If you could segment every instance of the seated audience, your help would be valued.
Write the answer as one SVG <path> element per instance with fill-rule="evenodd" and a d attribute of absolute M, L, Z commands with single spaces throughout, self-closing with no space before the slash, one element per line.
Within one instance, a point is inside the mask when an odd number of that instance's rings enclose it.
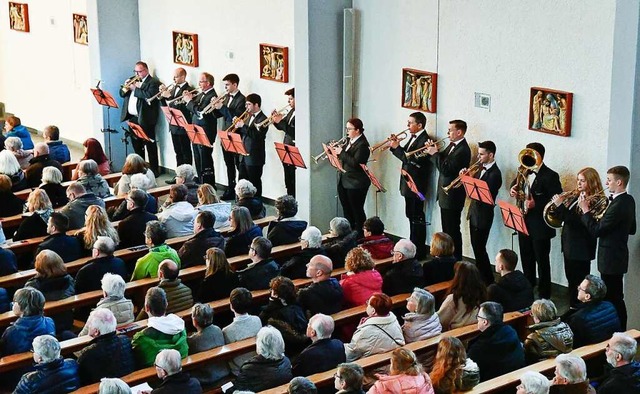
<path fill-rule="evenodd" d="M 0 153 L 0 175 L 6 175 L 11 180 L 11 191 L 14 192 L 20 191 L 29 188 L 25 173 L 20 167 L 19 163 L 15 156 L 9 151 L 3 149 Z"/>
<path fill-rule="evenodd" d="M 429 375 L 424 371 L 422 366 L 418 361 L 416 356 L 411 350 L 400 348 L 394 350 L 391 355 L 390 375 L 379 374 L 375 375 L 378 379 L 368 392 L 369 394 L 398 393 L 435 394 Z"/>
<path fill-rule="evenodd" d="M 214 310 L 210 305 L 197 303 L 192 307 L 192 322 L 196 332 L 188 337 L 189 354 L 193 354 L 209 350 L 218 347 L 223 346 L 225 342 L 222 331 L 219 327 L 213 324 Z M 220 362 L 218 363 L 208 363 L 208 365 L 193 371 L 191 375 L 204 385 L 211 385 L 230 374 L 226 362 Z"/>
<path fill-rule="evenodd" d="M 69 219 L 65 214 L 58 212 L 52 212 L 48 221 L 47 230 L 48 236 L 41 242 L 36 251 L 36 256 L 43 250 L 47 249 L 56 253 L 62 258 L 65 263 L 76 260 L 82 257 L 84 253 L 84 249 L 81 240 L 75 237 L 65 234 L 69 229 Z"/>
<path fill-rule="evenodd" d="M 132 343 L 137 367 L 147 367 L 152 365 L 156 356 L 161 349 L 171 349 L 178 350 L 181 357 L 186 357 L 188 354 L 188 346 L 184 320 L 174 314 L 166 314 L 167 304 L 167 300 L 165 291 L 158 287 L 152 287 L 146 292 L 144 309 L 149 316 L 147 327 L 134 335 Z"/>
<path fill-rule="evenodd" d="M 245 179 L 240 179 L 237 183 L 234 190 L 236 195 L 236 206 L 245 207 L 249 210 L 252 221 L 266 217 L 266 210 L 260 198 L 255 197 L 257 190 L 251 182 Z M 222 200 L 226 199 L 224 195 Z"/>
<path fill-rule="evenodd" d="M 101 236 L 109 237 L 113 241 L 115 246 L 119 245 L 120 239 L 117 231 L 109 219 L 104 207 L 93 205 L 87 208 L 85 215 L 85 224 L 84 228 L 78 231 L 75 235 L 78 239 L 82 241 L 85 250 L 85 254 L 88 255 L 92 253 L 92 249 L 98 237 Z"/>
<path fill-rule="evenodd" d="M 188 190 L 185 185 L 172 185 L 170 191 L 168 200 L 169 204 L 164 207 L 157 215 L 159 221 L 164 224 L 167 230 L 168 238 L 190 235 L 193 233 L 193 224 L 195 216 L 197 212 L 194 208 L 186 199 Z"/>
<path fill-rule="evenodd" d="M 343 363 L 338 366 L 337 371 L 334 376 L 334 388 L 338 390 L 336 394 L 364 394 L 363 387 L 364 371 L 362 367 L 356 363 Z"/>
<path fill-rule="evenodd" d="M 75 182 L 67 187 L 66 193 L 69 203 L 59 212 L 69 217 L 69 228 L 70 230 L 83 228 L 85 221 L 85 215 L 88 208 L 93 205 L 97 205 L 104 208 L 105 204 L 103 200 L 92 193 L 88 193 L 80 183 Z"/>
<path fill-rule="evenodd" d="M 131 189 L 131 179 L 134 174 L 143 174 L 148 180 L 150 185 L 149 189 L 157 186 L 155 175 L 150 169 L 148 165 L 141 156 L 135 153 L 132 153 L 128 155 L 122 168 L 122 176 L 114 187 L 114 193 L 118 196 L 125 196 Z"/>
<path fill-rule="evenodd" d="M 275 202 L 275 206 L 277 213 L 277 220 L 270 223 L 267 232 L 267 238 L 272 242 L 273 246 L 289 244 L 297 242 L 299 238 L 307 226 L 307 222 L 297 217 L 298 208 L 298 204 L 294 197 L 289 195 L 285 195 L 277 198 Z"/>
<path fill-rule="evenodd" d="M 116 378 L 102 378 L 98 390 L 98 394 L 133 394 L 130 387 L 123 380 Z"/>
<path fill-rule="evenodd" d="M 111 311 L 115 317 L 117 326 L 122 326 L 130 323 L 134 321 L 134 307 L 132 301 L 124 297 L 126 285 L 122 276 L 115 274 L 105 273 L 101 281 L 101 287 L 103 294 L 103 298 L 96 304 L 96 309 L 107 309 Z M 86 324 L 78 336 L 83 336 L 89 334 L 89 328 Z"/>
<path fill-rule="evenodd" d="M 438 232 L 433 234 L 430 245 L 430 251 L 431 259 L 423 264 L 423 272 L 426 286 L 452 280 L 454 276 L 456 259 L 454 255 L 454 243 L 452 238 L 447 234 L 443 232 Z"/>
<path fill-rule="evenodd" d="M 560 354 L 555 358 L 556 367 L 554 373 L 554 377 L 551 383 L 549 394 L 559 393 L 582 394 L 595 394 L 595 390 L 591 387 L 587 378 L 587 374 L 586 365 L 583 359 L 579 357 L 567 354 Z"/>
<path fill-rule="evenodd" d="M 49 153 L 49 149 L 46 143 L 42 142 L 36 144 L 33 151 L 34 157 L 30 160 L 30 164 L 25 171 L 25 173 L 27 180 L 28 186 L 33 188 L 38 186 L 42 181 L 42 173 L 44 168 L 50 166 L 55 167 L 62 172 L 62 167 L 60 163 L 50 157 Z"/>
<path fill-rule="evenodd" d="M 35 371 L 27 373 L 23 375 L 14 391 L 15 394 L 46 393 L 67 393 L 77 390 L 81 385 L 78 370 L 78 364 L 75 360 L 62 358 L 60 353 L 61 349 L 58 340 L 54 337 L 50 335 L 42 335 L 34 338 L 33 343 L 33 358 L 36 364 Z"/>
<path fill-rule="evenodd" d="M 229 218 L 231 213 L 231 203 L 225 202 L 220 200 L 216 193 L 216 190 L 210 184 L 204 184 L 199 186 L 197 193 L 198 201 L 197 210 L 202 211 L 209 211 L 214 215 L 215 219 L 214 229 L 220 229 L 230 226 L 230 222 Z"/>
<path fill-rule="evenodd" d="M 269 389 L 287 383 L 292 379 L 291 364 L 285 353 L 285 344 L 281 334 L 276 328 L 267 326 L 260 329 L 256 337 L 256 349 L 257 355 L 245 362 L 241 367 L 234 386 L 234 390 L 249 390 L 257 392 Z"/>
<path fill-rule="evenodd" d="M 233 290 L 229 296 L 230 308 L 234 315 L 233 322 L 222 329 L 223 334 L 226 345 L 256 336 L 262 326 L 260 318 L 249 314 L 249 312 L 252 308 L 252 295 L 250 291 L 245 288 L 240 287 Z M 229 369 L 234 376 L 238 375 L 243 364 L 255 356 L 255 352 L 251 352 L 236 357 L 229 361 Z"/>
<path fill-rule="evenodd" d="M 195 181 L 197 174 L 195 169 L 192 165 L 188 164 L 182 164 L 176 168 L 176 174 L 175 181 L 177 185 L 184 185 L 187 189 L 187 196 L 186 200 L 194 207 L 198 204 L 198 189 L 200 185 Z"/>
<path fill-rule="evenodd" d="M 538 372 L 534 371 L 528 371 L 523 373 L 520 377 L 520 384 L 517 388 L 516 394 L 549 394 L 550 382 L 545 376 Z"/>
<path fill-rule="evenodd" d="M 59 140 L 60 136 L 59 129 L 56 125 L 49 125 L 44 128 L 43 133 L 43 137 L 45 142 L 49 148 L 51 158 L 61 163 L 65 163 L 71 160 L 70 152 L 68 146 Z"/>
<path fill-rule="evenodd" d="M 239 286 L 238 274 L 231 268 L 225 255 L 223 250 L 219 248 L 211 248 L 204 252 L 205 256 L 206 268 L 205 276 L 198 288 L 195 299 L 199 302 L 209 302 L 229 297 L 232 290 Z"/>
<path fill-rule="evenodd" d="M 49 217 L 53 212 L 53 208 L 46 191 L 39 189 L 37 189 L 31 192 L 27 200 L 27 210 L 28 214 L 24 216 L 16 232 L 13 237 L 13 241 L 39 237 L 47 235 L 47 229 Z"/>
<path fill-rule="evenodd" d="M 82 184 L 85 188 L 86 191 L 92 193 L 98 197 L 103 198 L 107 197 L 111 195 L 107 181 L 98 173 L 98 166 L 96 162 L 90 159 L 79 162 L 77 167 L 78 177 L 77 182 Z"/>
<path fill-rule="evenodd" d="M 6 134 L 4 135 L 8 138 L 13 137 L 17 137 L 21 139 L 23 146 L 25 150 L 30 150 L 34 148 L 34 145 L 30 133 L 26 127 L 21 124 L 20 118 L 13 116 L 8 116 L 5 120 L 4 129 Z"/>
<path fill-rule="evenodd" d="M 10 299 L 9 294 L 5 288 L 0 287 L 0 313 L 8 312 L 11 308 L 11 303 Z"/>
<path fill-rule="evenodd" d="M 401 328 L 395 315 L 391 312 L 392 302 L 390 297 L 382 293 L 375 293 L 369 299 L 366 304 L 366 313 L 368 317 L 362 319 L 355 332 L 350 343 L 345 343 L 345 352 L 347 361 L 354 361 L 375 354 L 384 353 L 405 345 L 405 343 Z"/>
<path fill-rule="evenodd" d="M 306 336 L 313 342 L 308 346 L 292 361 L 292 371 L 294 376 L 306 376 L 336 368 L 340 363 L 344 363 L 346 360 L 344 345 L 340 340 L 331 338 L 335 327 L 333 317 L 320 313 L 310 317 L 306 331 Z"/>
<path fill-rule="evenodd" d="M 240 285 L 250 290 L 259 290 L 268 289 L 270 285 L 270 280 L 279 275 L 279 269 L 276 263 L 270 258 L 272 247 L 271 242 L 264 237 L 258 236 L 251 241 L 251 246 L 248 254 L 251 261 L 245 270 L 237 271 Z"/>
<path fill-rule="evenodd" d="M 312 257 L 306 268 L 306 277 L 311 279 L 312 283 L 308 286 L 300 288 L 298 292 L 297 301 L 306 312 L 307 316 L 312 316 L 321 313 L 330 315 L 341 311 L 344 297 L 343 291 L 338 280 L 330 275 L 333 269 L 331 260 L 327 257 L 322 255 L 317 255 Z"/>
<path fill-rule="evenodd" d="M 318 392 L 317 388 L 313 382 L 306 378 L 301 376 L 293 378 L 289 383 L 288 389 L 288 394 L 315 394 Z"/>
<path fill-rule="evenodd" d="M 129 193 L 133 190 L 137 190 L 143 192 L 145 196 L 145 203 L 141 206 L 145 211 L 151 214 L 156 214 L 158 210 L 158 200 L 148 192 L 152 185 L 150 180 L 144 174 L 135 174 L 131 176 L 130 185 L 131 189 Z M 109 214 L 112 221 L 124 220 L 130 213 L 126 199 L 114 210 L 109 209 Z"/>
<path fill-rule="evenodd" d="M 383 278 L 383 292 L 390 296 L 411 292 L 415 287 L 425 287 L 424 283 L 422 267 L 416 258 L 416 246 L 409 239 L 401 239 L 393 247 L 392 253 L 393 259 L 393 263 L 391 267 L 385 274 Z"/>
<path fill-rule="evenodd" d="M 607 345 L 605 352 L 607 363 L 612 367 L 598 387 L 598 394 L 610 394 L 631 393 L 635 394 L 640 393 L 640 363 L 634 360 L 636 355 L 637 347 L 637 343 L 635 339 L 626 333 L 614 333 Z"/>
<path fill-rule="evenodd" d="M 194 221 L 193 232 L 194 236 L 185 242 L 178 252 L 182 263 L 182 267 L 185 268 L 192 266 L 205 265 L 205 260 L 204 256 L 207 250 L 211 248 L 218 248 L 224 250 L 225 240 L 220 233 L 214 229 L 215 217 L 210 211 L 201 211 L 197 213 Z"/>
<path fill-rule="evenodd" d="M 149 252 L 144 256 L 137 260 L 135 266 L 131 281 L 149 277 L 153 278 L 157 277 L 158 268 L 161 262 L 166 259 L 174 260 L 179 266 L 180 260 L 177 252 L 172 248 L 165 244 L 167 237 L 167 233 L 163 224 L 158 221 L 151 221 L 146 224 L 145 234 L 145 243 L 149 248 Z"/>
<path fill-rule="evenodd" d="M 17 259 L 15 254 L 12 250 L 4 248 L 0 245 L 0 276 L 9 275 L 14 273 L 18 271 L 17 266 Z M 2 229 L 0 227 L 0 234 L 2 233 Z"/>
<path fill-rule="evenodd" d="M 392 253 L 394 246 L 394 242 L 385 235 L 384 234 L 384 224 L 378 216 L 374 216 L 365 220 L 363 227 L 364 238 L 358 240 L 358 245 L 371 253 L 373 259 L 383 259 L 389 257 Z"/>
<path fill-rule="evenodd" d="M 615 307 L 608 301 L 604 300 L 607 290 L 605 283 L 601 278 L 593 275 L 587 275 L 578 288 L 578 299 L 581 303 L 577 309 L 571 310 L 562 318 L 567 323 L 573 333 L 573 347 L 575 348 L 604 341 L 611 337 L 613 333 L 621 330 L 621 324 Z"/>
<path fill-rule="evenodd" d="M 462 261 L 456 264 L 456 271 L 448 294 L 437 313 L 440 319 L 443 331 L 446 331 L 463 326 L 476 323 L 476 318 L 480 304 L 486 300 L 486 287 L 477 267 L 472 263 L 466 261 Z"/>
<path fill-rule="evenodd" d="M 477 363 L 480 370 L 480 380 L 485 381 L 525 366 L 525 360 L 524 349 L 515 330 L 511 326 L 503 324 L 503 310 L 500 304 L 490 301 L 481 303 L 477 318 L 477 326 L 481 334 L 469 342 L 468 356 Z"/>
<path fill-rule="evenodd" d="M 15 195 L 12 190 L 12 185 L 11 180 L 8 176 L 4 174 L 0 174 L 0 200 L 3 202 L 0 205 L 0 217 L 7 217 L 17 215 L 22 213 L 24 208 L 24 201 Z M 0 160 L 2 155 L 0 151 Z"/>
<path fill-rule="evenodd" d="M 23 150 L 23 144 L 20 138 L 16 137 L 8 137 L 4 142 L 4 148 L 12 153 L 17 159 L 21 169 L 25 170 L 29 165 L 30 160 L 33 158 L 33 154 L 32 150 Z"/>
<path fill-rule="evenodd" d="M 146 192 L 142 190 L 134 189 L 129 192 L 125 202 L 127 211 L 130 213 L 120 221 L 117 230 L 120 241 L 119 247 L 126 248 L 145 244 L 145 240 L 144 233 L 148 222 L 158 220 L 157 216 L 145 210 L 147 203 L 149 197 Z"/>
<path fill-rule="evenodd" d="M 38 188 L 46 192 L 50 199 L 54 208 L 60 208 L 67 204 L 69 201 L 66 195 L 66 188 L 61 185 L 63 178 L 62 173 L 56 167 L 51 166 L 43 168 L 42 181 Z"/>
<path fill-rule="evenodd" d="M 245 254 L 249 252 L 249 246 L 254 238 L 257 237 L 262 236 L 262 229 L 254 223 L 247 207 L 237 206 L 232 209 L 230 217 L 231 225 L 233 229 L 228 235 L 226 240 L 225 251 L 227 257 L 233 257 Z"/>
<path fill-rule="evenodd" d="M 164 290 L 166 295 L 167 303 L 166 313 L 174 313 L 182 311 L 192 307 L 194 303 L 191 289 L 183 283 L 179 277 L 179 266 L 173 261 L 168 259 L 161 262 L 158 269 L 158 276 L 159 282 L 158 287 Z M 146 311 L 142 310 L 136 320 L 141 320 L 149 318 Z"/>
<path fill-rule="evenodd" d="M 76 274 L 76 282 L 75 287 L 78 294 L 101 289 L 101 283 L 105 274 L 108 273 L 116 274 L 124 278 L 128 278 L 128 272 L 125 264 L 123 260 L 114 256 L 115 246 L 113 239 L 105 236 L 98 236 L 93 245 L 92 252 L 92 260 L 83 266 Z"/>
<path fill-rule="evenodd" d="M 159 386 L 150 392 L 140 391 L 139 394 L 172 394 L 176 393 L 189 394 L 198 394 L 202 393 L 202 388 L 200 383 L 197 379 L 190 377 L 190 375 L 182 371 L 181 363 L 182 353 L 173 349 L 164 349 L 159 352 L 155 358 L 154 366 L 156 367 L 156 373 L 161 382 Z"/>
<path fill-rule="evenodd" d="M 375 265 L 369 253 L 360 247 L 356 247 L 347 254 L 345 265 L 347 273 L 342 275 L 340 283 L 344 293 L 344 307 L 349 308 L 362 305 L 375 293 L 381 292 L 383 280 L 379 272 L 374 269 Z"/>
<path fill-rule="evenodd" d="M 442 331 L 442 327 L 438 316 L 435 312 L 435 298 L 431 293 L 424 289 L 415 287 L 411 295 L 407 300 L 407 310 L 410 312 L 403 316 L 404 323 L 402 327 L 403 332 L 406 343 L 410 343 L 430 338 L 434 336 L 439 335 Z"/>
<path fill-rule="evenodd" d="M 132 373 L 135 369 L 135 362 L 131 342 L 127 335 L 117 335 L 116 329 L 117 325 L 116 316 L 108 309 L 100 308 L 91 312 L 86 324 L 88 334 L 92 339 L 89 344 L 76 355 L 79 367 L 79 374 L 82 385 L 88 385 L 98 382 L 105 377 L 120 377 Z"/>
<path fill-rule="evenodd" d="M 84 155 L 79 161 L 91 159 L 95 161 L 98 165 L 99 173 L 103 176 L 107 175 L 111 173 L 109 160 L 105 154 L 100 142 L 94 138 L 89 138 L 83 143 L 84 151 Z M 77 180 L 78 176 L 77 169 L 72 172 L 72 180 Z"/>
<path fill-rule="evenodd" d="M 446 336 L 439 341 L 434 361 L 433 367 L 430 374 L 435 393 L 440 394 L 449 394 L 460 391 L 469 391 L 479 383 L 480 376 L 477 364 L 468 358 L 464 346 L 460 340 L 456 337 Z"/>
<path fill-rule="evenodd" d="M 507 249 L 502 249 L 497 254 L 495 260 L 495 270 L 499 273 L 500 277 L 496 282 L 489 285 L 487 289 L 488 295 L 488 300 L 500 303 L 506 313 L 520 310 L 529 307 L 534 300 L 533 289 L 530 283 L 521 271 L 515 269 L 518 261 L 518 256 L 513 250 Z"/>
<path fill-rule="evenodd" d="M 357 246 L 357 231 L 352 231 L 349 221 L 345 218 L 341 217 L 335 217 L 330 222 L 330 233 L 331 237 L 324 245 L 326 254 L 332 261 L 334 268 L 340 268 L 344 267 L 346 257 L 347 253 Z"/>
<path fill-rule="evenodd" d="M 528 364 L 535 363 L 549 358 L 553 358 L 562 353 L 567 353 L 572 350 L 573 340 L 573 333 L 567 324 L 561 321 L 557 314 L 557 310 L 554 304 L 551 300 L 541 299 L 533 302 L 531 309 L 531 313 L 534 324 L 528 327 L 531 332 L 527 337 L 524 344 L 526 360 Z"/>
<path fill-rule="evenodd" d="M 318 227 L 310 226 L 302 232 L 300 237 L 301 247 L 301 251 L 292 257 L 281 266 L 281 275 L 285 276 L 291 279 L 296 279 L 305 278 L 308 263 L 315 255 L 324 255 L 324 249 L 322 246 L 322 235 Z"/>

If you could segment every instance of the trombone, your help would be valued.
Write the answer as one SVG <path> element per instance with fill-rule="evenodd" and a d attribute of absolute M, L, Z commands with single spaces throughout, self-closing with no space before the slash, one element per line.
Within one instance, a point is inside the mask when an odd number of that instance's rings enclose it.
<path fill-rule="evenodd" d="M 261 122 L 256 124 L 256 127 L 260 128 L 263 127 L 267 127 L 274 123 L 274 114 L 272 114 L 265 120 Z M 286 106 L 276 112 L 276 114 L 279 114 L 285 116 L 291 108 L 290 109 L 290 105 L 286 105 Z"/>
<path fill-rule="evenodd" d="M 448 194 L 451 188 L 457 188 L 461 186 L 462 182 L 461 183 L 462 176 L 473 176 L 482 168 L 482 164 L 480 159 L 479 159 L 471 166 L 462 174 L 461 174 L 456 178 L 447 186 L 443 187 L 443 191 Z"/>
<path fill-rule="evenodd" d="M 327 143 L 328 148 L 343 147 L 347 145 L 349 141 L 349 140 L 348 136 L 346 136 L 337 141 L 333 140 Z M 327 157 L 327 153 L 323 150 L 324 151 L 317 155 L 312 157 L 313 161 L 317 164 L 318 164 L 318 162 L 326 159 Z"/>
<path fill-rule="evenodd" d="M 228 94 L 229 93 L 226 93 L 221 96 L 212 98 L 210 103 L 206 106 L 201 111 L 197 113 L 198 119 L 203 119 L 203 116 L 212 112 L 215 108 L 215 106 L 222 102 L 227 98 Z"/>
<path fill-rule="evenodd" d="M 137 75 L 136 75 L 127 79 L 121 86 L 121 90 L 125 93 L 129 92 L 131 86 L 136 83 L 141 81 L 142 79 Z"/>
<path fill-rule="evenodd" d="M 388 138 L 383 141 L 379 143 L 369 147 L 370 152 L 372 153 L 378 150 L 384 151 L 388 150 L 391 146 L 391 142 L 404 140 L 409 129 L 409 127 L 397 134 L 391 134 Z"/>
<path fill-rule="evenodd" d="M 247 120 L 251 117 L 251 113 L 249 110 L 245 110 L 240 116 L 235 118 L 230 126 L 224 131 L 228 133 L 230 132 L 234 132 L 237 127 L 237 124 L 241 121 L 246 124 Z"/>
<path fill-rule="evenodd" d="M 149 98 L 145 99 L 148 105 L 151 105 L 152 102 L 160 97 L 162 93 L 163 93 L 173 88 L 174 86 L 174 84 L 172 84 L 167 87 L 165 87 L 159 90 L 160 91 L 153 96 Z"/>
<path fill-rule="evenodd" d="M 199 88 L 196 88 L 196 89 L 189 91 L 183 93 L 182 95 L 170 100 L 166 100 L 166 104 L 168 105 L 173 104 L 180 104 L 184 99 L 187 94 L 197 94 L 201 93 Z"/>
<path fill-rule="evenodd" d="M 445 140 L 449 139 L 449 137 L 445 137 L 441 139 L 434 142 L 427 142 L 424 146 L 408 152 L 405 152 L 406 157 L 409 158 L 413 157 L 416 158 L 421 158 L 427 156 L 426 150 L 432 146 L 435 146 L 438 150 L 444 147 Z"/>

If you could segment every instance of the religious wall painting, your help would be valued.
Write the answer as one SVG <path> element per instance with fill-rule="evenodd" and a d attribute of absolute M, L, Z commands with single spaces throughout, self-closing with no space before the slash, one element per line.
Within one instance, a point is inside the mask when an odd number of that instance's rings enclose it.
<path fill-rule="evenodd" d="M 285 83 L 287 83 L 289 79 L 288 77 L 289 71 L 288 47 L 277 46 L 275 45 L 262 43 L 259 44 L 260 68 L 260 78 Z"/>
<path fill-rule="evenodd" d="M 529 120 L 528 129 L 536 131 L 543 132 L 565 137 L 570 136 L 572 115 L 572 105 L 573 93 L 546 88 L 536 87 L 532 87 L 530 91 L 529 116 Z"/>
<path fill-rule="evenodd" d="M 28 4 L 17 3 L 13 2 L 9 2 L 10 29 L 23 32 L 30 32 L 29 19 L 28 8 Z"/>
<path fill-rule="evenodd" d="M 406 68 L 402 68 L 402 107 L 430 113 L 436 113 L 437 108 L 437 74 L 430 72 Z"/>
<path fill-rule="evenodd" d="M 84 45 L 88 45 L 88 37 L 87 16 L 85 15 L 77 14 L 73 14 L 73 22 L 74 42 L 80 44 Z"/>
<path fill-rule="evenodd" d="M 173 31 L 173 62 L 179 64 L 194 67 L 198 67 L 198 34 Z"/>

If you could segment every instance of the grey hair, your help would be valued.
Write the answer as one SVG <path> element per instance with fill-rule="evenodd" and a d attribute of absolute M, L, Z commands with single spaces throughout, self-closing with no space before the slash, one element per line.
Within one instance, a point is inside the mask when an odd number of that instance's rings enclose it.
<path fill-rule="evenodd" d="M 288 388 L 288 394 L 315 394 L 318 392 L 315 384 L 305 377 L 299 376 L 293 378 L 290 382 Z"/>
<path fill-rule="evenodd" d="M 105 273 L 101 280 L 101 287 L 107 296 L 112 296 L 123 299 L 126 285 L 124 279 L 120 275 L 108 273 Z"/>
<path fill-rule="evenodd" d="M 545 376 L 538 372 L 534 371 L 527 371 L 520 376 L 521 383 L 527 394 L 548 394 L 549 392 L 550 382 Z"/>
<path fill-rule="evenodd" d="M 402 253 L 405 259 L 413 259 L 416 254 L 416 247 L 414 243 L 409 240 L 405 239 L 401 239 L 396 243 L 393 250 Z"/>
<path fill-rule="evenodd" d="M 610 349 L 620 354 L 622 358 L 625 362 L 632 362 L 635 357 L 637 349 L 637 342 L 634 338 L 627 334 L 622 332 L 615 332 L 612 337 L 613 341 L 613 345 Z"/>
<path fill-rule="evenodd" d="M 237 183 L 234 190 L 236 194 L 239 198 L 248 197 L 253 197 L 257 191 L 257 188 L 249 181 L 245 179 L 240 179 Z"/>
<path fill-rule="evenodd" d="M 567 380 L 569 384 L 584 382 L 586 379 L 586 365 L 583 359 L 579 357 L 568 354 L 560 354 L 555 359 L 557 371 L 559 375 Z"/>
<path fill-rule="evenodd" d="M 557 309 L 553 301 L 546 299 L 540 299 L 535 301 L 534 301 L 531 307 L 531 312 L 533 316 L 537 318 L 541 322 L 546 322 L 551 321 L 557 318 Z"/>
<path fill-rule="evenodd" d="M 197 324 L 200 328 L 205 328 L 209 326 L 213 323 L 214 310 L 209 304 L 195 303 L 192 308 L 192 318 Z"/>
<path fill-rule="evenodd" d="M 317 248 L 321 247 L 322 243 L 322 234 L 318 227 L 310 226 L 301 233 L 301 239 L 307 241 L 309 248 Z"/>
<path fill-rule="evenodd" d="M 140 173 L 137 173 L 130 176 L 130 188 L 135 189 L 141 189 L 146 191 L 146 190 L 150 189 L 153 185 L 151 180 L 144 174 Z"/>
<path fill-rule="evenodd" d="M 97 329 L 101 336 L 116 331 L 117 321 L 112 311 L 106 308 L 98 308 L 91 312 L 86 323 L 87 327 Z"/>
<path fill-rule="evenodd" d="M 43 314 L 45 302 L 45 297 L 39 290 L 32 287 L 24 287 L 16 291 L 13 297 L 13 299 L 19 306 L 23 316 L 35 316 Z"/>
<path fill-rule="evenodd" d="M 45 183 L 56 184 L 60 184 L 63 180 L 63 176 L 59 169 L 53 166 L 48 166 L 43 169 L 42 176 L 42 182 Z"/>
<path fill-rule="evenodd" d="M 256 338 L 256 353 L 270 360 L 281 360 L 284 356 L 285 344 L 282 335 L 279 330 L 271 326 L 265 326 L 260 329 Z"/>
<path fill-rule="evenodd" d="M 98 166 L 96 162 L 92 159 L 88 159 L 80 162 L 78 166 L 79 171 L 80 171 L 86 175 L 96 175 L 98 172 Z"/>
<path fill-rule="evenodd" d="M 321 313 L 313 315 L 309 320 L 309 324 L 316 333 L 317 339 L 325 339 L 331 337 L 335 328 L 335 323 L 332 317 Z"/>
<path fill-rule="evenodd" d="M 591 296 L 591 301 L 598 301 L 603 300 L 607 292 L 607 288 L 605 283 L 600 277 L 593 275 L 587 275 L 584 279 L 588 281 L 585 291 Z"/>
<path fill-rule="evenodd" d="M 342 217 L 335 217 L 329 222 L 331 232 L 333 232 L 336 236 L 340 237 L 348 235 L 351 231 L 351 227 L 349 222 L 346 218 Z"/>
<path fill-rule="evenodd" d="M 18 137 L 7 137 L 5 141 L 4 145 L 7 150 L 13 151 L 17 151 L 23 148 L 23 144 L 20 138 Z"/>
<path fill-rule="evenodd" d="M 115 243 L 112 238 L 105 236 L 98 236 L 95 241 L 93 247 L 103 253 L 110 255 L 114 253 L 116 247 Z"/>
<path fill-rule="evenodd" d="M 176 168 L 176 177 L 178 177 L 182 178 L 187 182 L 193 181 L 193 180 L 196 176 L 196 172 L 195 168 L 191 165 L 187 164 L 182 164 Z"/>
<path fill-rule="evenodd" d="M 164 349 L 157 354 L 155 364 L 166 371 L 168 375 L 173 375 L 181 371 L 181 357 L 179 351 L 174 349 Z"/>
<path fill-rule="evenodd" d="M 34 338 L 32 344 L 33 349 L 35 354 L 37 354 L 42 358 L 42 362 L 45 363 L 53 361 L 60 357 L 60 345 L 57 339 L 50 335 L 42 335 Z"/>
<path fill-rule="evenodd" d="M 416 302 L 416 314 L 426 315 L 430 317 L 435 313 L 435 299 L 433 295 L 428 291 L 424 289 L 416 287 L 411 294 L 415 296 Z"/>
<path fill-rule="evenodd" d="M 491 325 L 498 324 L 503 322 L 503 308 L 501 304 L 492 301 L 488 301 L 481 304 L 480 308 L 484 313 L 487 320 Z"/>
<path fill-rule="evenodd" d="M 49 154 L 50 152 L 48 144 L 44 142 L 40 142 L 35 144 L 33 151 L 35 156 L 36 154 L 41 155 Z"/>
<path fill-rule="evenodd" d="M 0 151 L 0 173 L 5 174 L 11 176 L 17 173 L 21 170 L 18 160 L 12 152 L 8 150 Z"/>
<path fill-rule="evenodd" d="M 118 378 L 102 378 L 100 383 L 99 388 L 98 394 L 132 394 L 130 387 L 122 380 Z"/>

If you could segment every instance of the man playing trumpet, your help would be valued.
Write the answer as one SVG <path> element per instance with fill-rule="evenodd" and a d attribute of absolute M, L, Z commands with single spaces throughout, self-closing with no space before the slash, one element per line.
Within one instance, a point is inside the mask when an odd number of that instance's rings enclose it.
<path fill-rule="evenodd" d="M 239 179 L 247 179 L 256 187 L 257 191 L 255 195 L 258 198 L 262 196 L 262 183 L 261 179 L 266 156 L 265 151 L 265 142 L 268 126 L 257 126 L 267 118 L 261 109 L 261 97 L 257 94 L 253 93 L 246 96 L 246 110 L 250 113 L 250 117 L 246 123 L 241 120 L 236 123 L 237 131 L 242 137 L 243 143 L 249 156 L 238 155 L 238 175 Z"/>
<path fill-rule="evenodd" d="M 163 85 L 160 86 L 162 99 L 161 103 L 166 106 L 168 101 L 174 100 L 168 105 L 171 107 L 181 111 L 187 123 L 191 123 L 192 118 L 191 113 L 188 109 L 184 100 L 177 100 L 185 93 L 193 89 L 186 80 L 187 73 L 183 67 L 175 69 L 173 78 L 174 86 L 169 89 Z M 192 157 L 191 144 L 185 130 L 179 126 L 171 125 L 169 126 L 176 159 L 176 165 L 179 166 L 183 164 L 192 164 Z M 175 183 L 175 179 L 166 182 L 170 184 Z"/>

